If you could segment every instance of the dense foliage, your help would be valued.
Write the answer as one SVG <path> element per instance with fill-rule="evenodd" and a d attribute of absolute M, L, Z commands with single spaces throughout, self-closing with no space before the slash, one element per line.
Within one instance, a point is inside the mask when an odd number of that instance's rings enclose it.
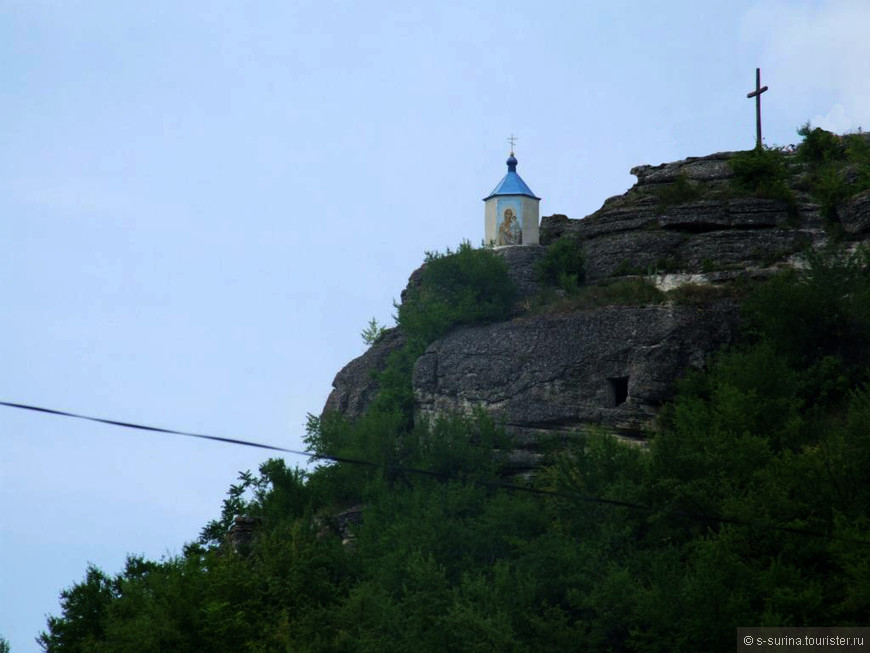
<path fill-rule="evenodd" d="M 535 313 L 558 313 L 597 308 L 612 305 L 637 305 L 662 303 L 664 296 L 648 279 L 613 279 L 590 285 L 586 285 L 586 259 L 582 239 L 569 235 L 563 235 L 548 246 L 543 255 L 536 263 L 534 274 L 543 287 L 526 306 Z M 622 261 L 615 269 L 611 276 L 616 277 L 644 274 L 633 267 L 627 261 Z"/>
<path fill-rule="evenodd" d="M 445 254 L 428 252 L 418 280 L 410 286 L 402 304 L 398 306 L 398 323 L 410 340 L 428 344 L 440 337 L 455 325 L 472 322 L 494 321 L 506 318 L 516 298 L 516 289 L 509 277 L 506 262 L 491 249 L 475 249 L 466 241 L 461 244 L 455 252 L 448 249 Z"/>
<path fill-rule="evenodd" d="M 558 286 L 564 290 L 569 291 L 576 288 L 585 281 L 585 256 L 582 243 L 579 239 L 571 236 L 563 236 L 548 246 L 542 258 L 537 262 L 535 271 L 537 278 L 547 284 Z"/>
<path fill-rule="evenodd" d="M 859 192 L 870 189 L 870 139 L 862 132 L 840 136 L 819 128 L 813 128 L 807 123 L 797 130 L 802 140 L 791 157 L 779 148 L 759 148 L 737 153 L 728 162 L 735 175 L 733 186 L 737 191 L 758 197 L 785 201 L 793 218 L 797 216 L 796 201 L 792 188 L 808 192 L 819 204 L 822 216 L 831 227 L 839 221 L 838 210 L 842 203 Z"/>
<path fill-rule="evenodd" d="M 744 305 L 746 329 L 742 341 L 685 380 L 647 450 L 628 447 L 605 435 L 590 435 L 555 448 L 549 466 L 524 491 L 504 489 L 496 453 L 508 446 L 501 431 L 483 415 L 407 427 L 400 411 L 374 410 L 353 425 L 333 417 L 310 422 L 309 443 L 319 454 L 366 460 L 374 464 L 327 463 L 307 474 L 273 459 L 232 487 L 220 518 L 178 557 L 156 562 L 131 557 L 122 573 L 111 576 L 95 568 L 62 595 L 60 616 L 51 617 L 40 643 L 49 652 L 322 651 L 730 651 L 739 625 L 863 625 L 870 613 L 870 382 L 870 275 L 866 255 L 847 258 L 814 256 L 806 275 L 785 274 L 751 292 Z M 262 518 L 252 550 L 236 553 L 222 539 L 233 513 Z M 344 544 L 330 518 L 353 504 L 362 504 L 362 522 Z"/>
<path fill-rule="evenodd" d="M 411 376 L 414 363 L 429 345 L 457 325 L 506 319 L 512 310 L 517 294 L 515 285 L 509 276 L 506 262 L 491 249 L 475 249 L 466 240 L 454 251 L 447 249 L 446 253 L 428 252 L 418 277 L 409 285 L 402 303 L 397 306 L 397 324 L 406 337 L 404 346 L 390 355 L 385 369 L 378 374 L 380 391 L 372 409 L 380 413 L 398 412 L 404 417 L 403 428 L 410 429 L 413 415 L 413 395 L 411 387 Z"/>
<path fill-rule="evenodd" d="M 752 150 L 737 153 L 728 162 L 735 176 L 734 185 L 740 191 L 760 198 L 781 200 L 787 202 L 790 208 L 794 211 L 795 199 L 787 183 L 788 172 L 784 153 L 777 149 L 761 148 L 756 148 Z"/>
<path fill-rule="evenodd" d="M 836 222 L 838 218 L 838 206 L 845 200 L 859 192 L 870 188 L 870 140 L 862 133 L 839 136 L 819 128 L 813 128 L 807 123 L 797 131 L 804 138 L 796 152 L 796 158 L 808 167 L 806 187 L 820 204 L 823 217 L 830 221 Z"/>
<path fill-rule="evenodd" d="M 633 279 L 615 279 L 592 285 L 581 285 L 565 284 L 560 293 L 555 293 L 550 289 L 540 293 L 530 307 L 534 312 L 542 314 L 571 312 L 579 310 L 586 310 L 615 305 L 648 305 L 661 303 L 665 298 L 665 293 L 657 289 L 653 283 L 645 278 L 635 278 Z"/>
<path fill-rule="evenodd" d="M 702 197 L 702 191 L 698 183 L 690 181 L 685 173 L 681 173 L 676 176 L 671 184 L 664 185 L 655 191 L 659 201 L 659 210 L 663 211 L 669 207 L 693 201 Z"/>

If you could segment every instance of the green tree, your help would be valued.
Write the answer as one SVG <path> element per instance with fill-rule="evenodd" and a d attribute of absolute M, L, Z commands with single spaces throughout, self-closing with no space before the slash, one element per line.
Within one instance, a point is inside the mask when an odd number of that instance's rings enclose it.
<path fill-rule="evenodd" d="M 573 236 L 563 236 L 548 246 L 544 255 L 538 262 L 536 266 L 536 274 L 539 280 L 552 285 L 557 285 L 567 291 L 574 289 L 585 281 L 585 257 L 581 241 Z"/>
<path fill-rule="evenodd" d="M 84 581 L 62 592 L 60 602 L 64 617 L 48 617 L 48 631 L 41 633 L 37 640 L 46 653 L 78 653 L 87 651 L 102 638 L 105 632 L 105 620 L 109 607 L 118 596 L 118 589 L 116 583 L 102 571 L 91 564 L 87 569 Z"/>
<path fill-rule="evenodd" d="M 383 336 L 386 329 L 382 324 L 381 326 L 373 316 L 369 322 L 366 328 L 361 332 L 361 336 L 365 344 L 369 346 L 376 344 Z"/>
<path fill-rule="evenodd" d="M 753 195 L 760 198 L 781 200 L 789 203 L 789 208 L 793 211 L 796 206 L 794 196 L 787 184 L 787 170 L 785 158 L 782 152 L 776 149 L 756 148 L 755 149 L 737 153 L 727 162 L 734 173 L 734 185 L 739 191 Z"/>
<path fill-rule="evenodd" d="M 506 262 L 491 249 L 475 249 L 465 240 L 455 252 L 448 249 L 445 254 L 428 252 L 417 284 L 410 287 L 402 304 L 398 306 L 398 324 L 416 346 L 426 346 L 443 335 L 452 327 L 459 324 L 500 320 L 508 317 L 516 297 L 516 289 L 508 274 Z"/>
<path fill-rule="evenodd" d="M 86 578 L 61 594 L 61 616 L 52 617 L 40 640 L 45 650 L 96 653 L 154 651 L 443 651 L 562 651 L 566 650 L 663 651 L 731 651 L 736 625 L 861 624 L 870 609 L 870 567 L 865 546 L 870 536 L 870 390 L 867 366 L 870 336 L 867 260 L 860 252 L 857 257 L 813 256 L 806 274 L 786 274 L 756 288 L 745 301 L 742 337 L 680 383 L 675 401 L 664 410 L 648 449 L 629 446 L 602 432 L 566 434 L 553 443 L 544 468 L 531 479 L 503 479 L 501 454 L 515 446 L 485 414 L 408 423 L 396 407 L 373 410 L 352 423 L 333 415 L 310 420 L 308 445 L 318 454 L 341 457 L 305 473 L 272 459 L 233 483 L 219 518 L 180 556 L 156 562 L 133 556 L 115 578 L 89 567 Z M 230 518 L 239 511 L 261 518 L 251 550 L 237 553 L 222 540 Z M 361 521 L 340 523 L 339 515 L 352 504 Z"/>
<path fill-rule="evenodd" d="M 837 223 L 839 206 L 846 200 L 857 193 L 870 187 L 870 143 L 863 133 L 840 136 L 819 128 L 811 128 L 809 122 L 798 129 L 798 133 L 804 139 L 797 149 L 796 158 L 806 165 L 810 192 L 820 204 L 822 216 L 832 223 Z"/>
<path fill-rule="evenodd" d="M 796 131 L 803 139 L 796 152 L 797 157 L 799 161 L 815 166 L 840 160 L 845 159 L 845 148 L 839 137 L 833 133 L 820 128 L 811 128 L 809 120 Z"/>
<path fill-rule="evenodd" d="M 391 353 L 384 370 L 377 374 L 379 390 L 372 409 L 383 412 L 399 411 L 404 420 L 403 429 L 410 430 L 413 423 L 413 393 L 411 385 L 411 376 L 414 364 L 427 347 L 457 325 L 506 319 L 512 311 L 517 294 L 516 286 L 509 275 L 505 261 L 489 248 L 475 249 L 465 240 L 455 252 L 448 249 L 446 253 L 428 253 L 417 279 L 407 290 L 402 304 L 397 306 L 397 324 L 406 336 L 406 342 L 400 349 Z"/>

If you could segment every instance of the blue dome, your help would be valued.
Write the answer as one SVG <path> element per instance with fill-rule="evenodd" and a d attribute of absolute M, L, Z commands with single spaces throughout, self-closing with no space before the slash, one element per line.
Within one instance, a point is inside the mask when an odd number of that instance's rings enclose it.
<path fill-rule="evenodd" d="M 509 171 L 488 196 L 483 199 L 485 201 L 495 196 L 518 195 L 530 197 L 534 199 L 539 199 L 524 182 L 516 172 L 517 160 L 512 152 L 506 162 Z"/>

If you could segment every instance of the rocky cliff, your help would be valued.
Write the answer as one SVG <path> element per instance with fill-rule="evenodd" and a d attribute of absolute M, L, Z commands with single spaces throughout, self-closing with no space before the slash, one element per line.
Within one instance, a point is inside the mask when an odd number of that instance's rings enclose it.
<path fill-rule="evenodd" d="M 639 181 L 623 195 L 608 199 L 596 213 L 576 221 L 557 214 L 541 220 L 541 246 L 499 249 L 521 294 L 515 317 L 506 322 L 458 327 L 430 346 L 414 366 L 413 383 L 417 414 L 427 416 L 482 407 L 502 420 L 521 442 L 515 462 L 520 468 L 532 465 L 541 434 L 565 434 L 596 425 L 618 436 L 641 441 L 659 407 L 673 395 L 676 380 L 689 368 L 702 366 L 710 354 L 734 338 L 739 318 L 734 293 L 698 293 L 704 300 L 687 302 L 669 294 L 648 304 L 579 306 L 547 311 L 535 310 L 544 291 L 534 274 L 536 260 L 559 238 L 576 238 L 585 252 L 586 284 L 604 284 L 620 278 L 646 279 L 665 292 L 680 287 L 734 287 L 738 281 L 767 276 L 783 266 L 801 265 L 800 251 L 822 247 L 831 240 L 832 229 L 803 183 L 799 164 L 790 179 L 787 198 L 766 199 L 735 191 L 730 152 L 655 166 L 642 165 L 631 170 Z M 338 373 L 324 411 L 337 411 L 352 419 L 362 413 L 377 389 L 370 370 L 382 368 L 388 354 L 402 344 L 402 334 L 392 329 L 381 341 Z M 836 235 L 845 248 L 865 238 L 870 230 L 870 191 L 864 191 L 838 206 Z M 416 284 L 417 272 L 408 283 Z"/>

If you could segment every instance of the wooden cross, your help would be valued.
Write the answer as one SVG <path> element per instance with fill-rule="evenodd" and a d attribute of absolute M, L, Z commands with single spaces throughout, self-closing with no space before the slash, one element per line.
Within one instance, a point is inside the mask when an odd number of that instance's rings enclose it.
<path fill-rule="evenodd" d="M 769 89 L 767 86 L 760 87 L 760 68 L 756 68 L 756 87 L 755 91 L 748 93 L 746 98 L 756 98 L 756 118 L 757 136 L 756 147 L 761 150 L 762 146 L 761 117 L 761 94 Z"/>
<path fill-rule="evenodd" d="M 512 133 L 510 137 L 508 140 L 510 144 L 511 148 L 511 149 L 510 153 L 512 157 L 514 154 L 514 150 L 515 142 L 517 139 Z"/>

